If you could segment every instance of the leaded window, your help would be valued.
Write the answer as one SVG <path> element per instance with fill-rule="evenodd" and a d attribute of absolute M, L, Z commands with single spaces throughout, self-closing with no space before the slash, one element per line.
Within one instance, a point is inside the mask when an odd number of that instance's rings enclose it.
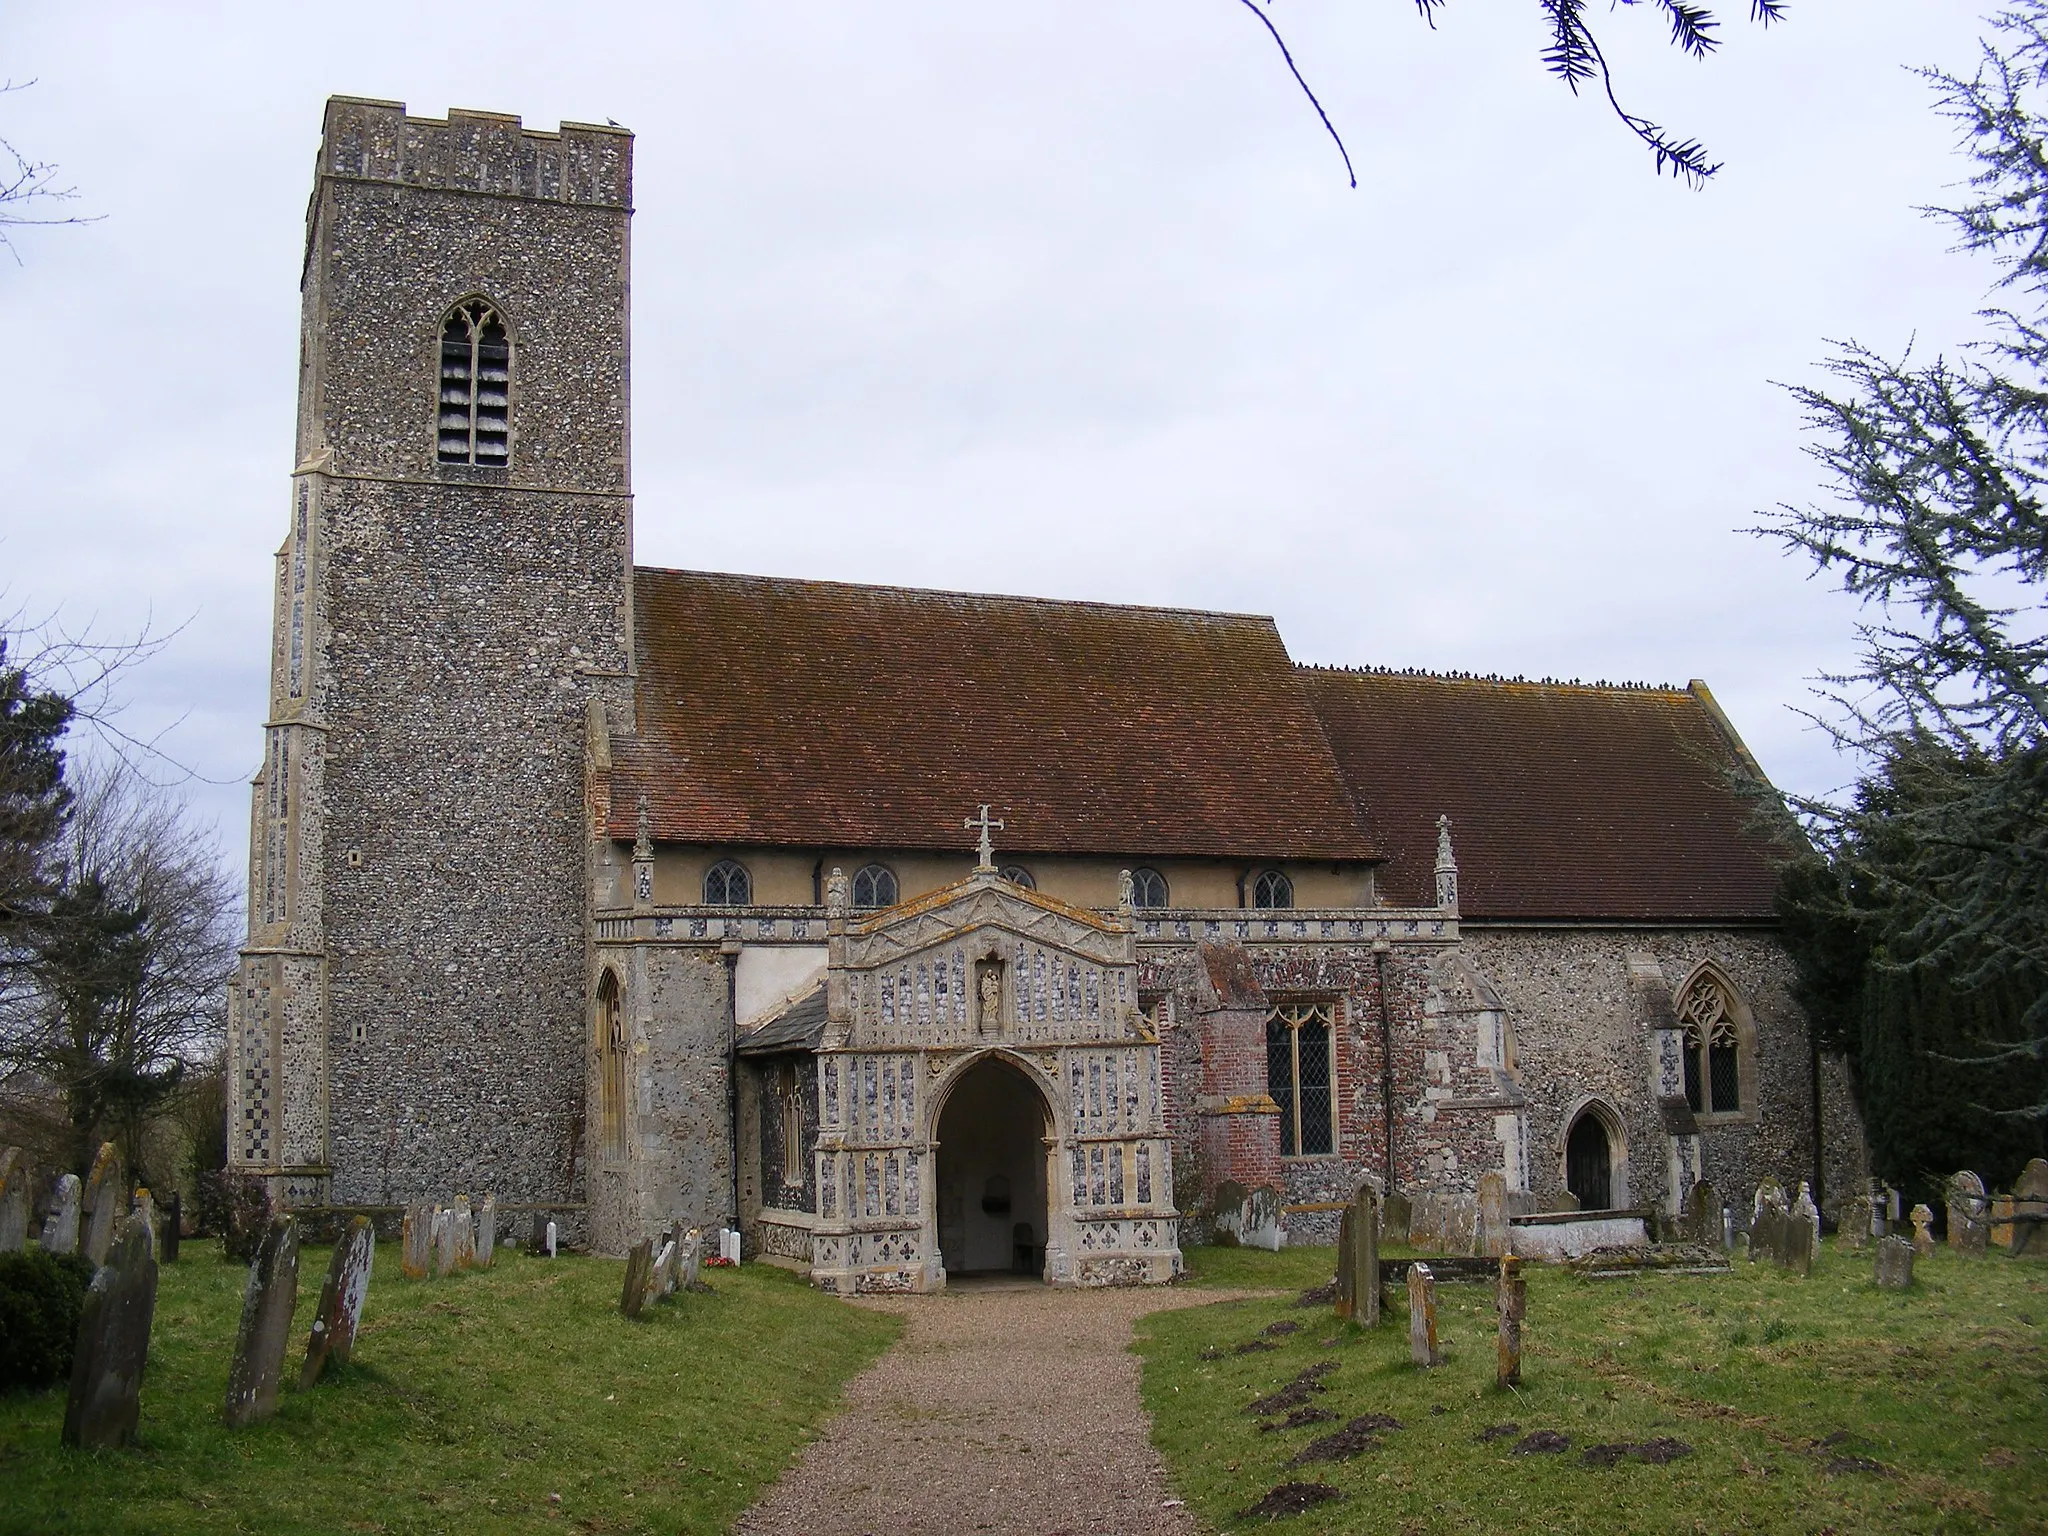
<path fill-rule="evenodd" d="M 1257 877 L 1253 889 L 1253 907 L 1261 909 L 1285 909 L 1294 907 L 1294 894 L 1291 880 L 1283 873 L 1277 870 L 1266 870 Z"/>
<path fill-rule="evenodd" d="M 732 859 L 722 859 L 711 866 L 704 878 L 703 900 L 705 905 L 720 906 L 745 906 L 751 903 L 751 878 L 745 866 Z"/>
<path fill-rule="evenodd" d="M 626 1080 L 627 1038 L 621 991 L 616 972 L 608 968 L 603 971 L 597 988 L 594 1030 L 599 1072 L 599 1139 L 604 1152 L 613 1159 L 626 1156 Z"/>
<path fill-rule="evenodd" d="M 1035 879 L 1028 869 L 1020 865 L 1013 864 L 1002 867 L 998 876 L 1003 880 L 1029 890 L 1036 890 Z"/>
<path fill-rule="evenodd" d="M 1135 869 L 1132 873 L 1132 903 L 1135 908 L 1161 909 L 1169 906 L 1169 893 L 1166 879 L 1156 870 L 1148 867 Z"/>
<path fill-rule="evenodd" d="M 1741 1111 L 1741 1037 L 1726 988 L 1714 978 L 1703 976 L 1690 985 L 1679 1002 L 1678 1013 L 1683 1024 L 1684 1082 L 1688 1106 L 1696 1113 L 1732 1114 Z"/>
<path fill-rule="evenodd" d="M 1328 1155 L 1335 1151 L 1333 1043 L 1332 1010 L 1326 1003 L 1278 1006 L 1267 1019 L 1268 1091 L 1281 1111 L 1281 1151 L 1283 1156 Z"/>
<path fill-rule="evenodd" d="M 460 302 L 446 317 L 441 331 L 437 424 L 437 459 L 444 464 L 503 466 L 508 462 L 511 353 L 508 332 L 494 307 L 480 298 Z"/>
<path fill-rule="evenodd" d="M 806 1154 L 799 1066 L 794 1062 L 785 1062 L 781 1067 L 778 1096 L 780 1111 L 783 1164 L 781 1182 L 788 1187 L 804 1183 L 808 1160 Z"/>
<path fill-rule="evenodd" d="M 852 887 L 852 905 L 857 909 L 875 909 L 893 906 L 898 901 L 898 886 L 896 876 L 887 866 L 879 863 L 872 863 L 861 868 L 854 876 Z"/>

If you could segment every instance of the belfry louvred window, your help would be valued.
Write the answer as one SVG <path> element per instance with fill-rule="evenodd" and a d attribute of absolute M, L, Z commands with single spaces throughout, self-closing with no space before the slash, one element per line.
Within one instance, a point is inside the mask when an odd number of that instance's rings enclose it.
<path fill-rule="evenodd" d="M 1281 1006 L 1270 1014 L 1267 1021 L 1268 1091 L 1281 1110 L 1281 1152 L 1283 1156 L 1327 1155 L 1335 1151 L 1334 1117 L 1335 1101 L 1332 1055 L 1332 1013 L 1328 1004 Z"/>
<path fill-rule="evenodd" d="M 504 466 L 509 460 L 510 344 L 505 325 L 493 306 L 479 298 L 460 302 L 444 319 L 440 344 L 437 458 L 443 464 Z"/>

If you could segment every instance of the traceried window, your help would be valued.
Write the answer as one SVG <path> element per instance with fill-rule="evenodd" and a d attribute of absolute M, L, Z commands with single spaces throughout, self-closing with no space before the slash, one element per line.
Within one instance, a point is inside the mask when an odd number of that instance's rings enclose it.
<path fill-rule="evenodd" d="M 1702 975 L 1689 985 L 1678 1003 L 1678 1014 L 1683 1024 L 1684 1080 L 1687 1103 L 1695 1113 L 1730 1114 L 1742 1112 L 1742 1035 L 1731 996 L 1724 985 L 1711 975 Z"/>
<path fill-rule="evenodd" d="M 744 865 L 730 859 L 722 859 L 711 866 L 704 877 L 703 904 L 715 906 L 743 906 L 751 904 L 752 899 L 750 874 Z"/>
<path fill-rule="evenodd" d="M 999 872 L 999 878 L 1028 890 L 1036 890 L 1035 878 L 1028 869 L 1020 865 L 1003 866 Z"/>
<path fill-rule="evenodd" d="M 594 1029 L 599 1071 L 599 1140 L 605 1154 L 613 1159 L 626 1156 L 626 1076 L 627 1042 L 621 989 L 615 972 L 608 968 L 602 974 L 597 988 Z"/>
<path fill-rule="evenodd" d="M 805 1143 L 803 1110 L 798 1063 L 785 1061 L 780 1070 L 778 1086 L 783 1162 L 781 1183 L 792 1186 L 803 1184 L 808 1167 Z"/>
<path fill-rule="evenodd" d="M 1279 1006 L 1267 1018 L 1268 1092 L 1281 1109 L 1281 1152 L 1283 1156 L 1327 1155 L 1335 1151 L 1333 1045 L 1332 1011 L 1327 1003 Z"/>
<path fill-rule="evenodd" d="M 1291 880 L 1283 873 L 1277 870 L 1266 870 L 1257 877 L 1253 889 L 1253 907 L 1261 909 L 1284 909 L 1294 907 L 1294 894 Z"/>
<path fill-rule="evenodd" d="M 854 876 L 852 887 L 852 904 L 854 908 L 870 910 L 892 906 L 898 901 L 898 882 L 892 870 L 880 863 L 872 863 L 861 868 Z"/>
<path fill-rule="evenodd" d="M 1135 908 L 1146 909 L 1166 908 L 1170 905 L 1167 881 L 1157 870 L 1147 867 L 1132 870 L 1132 903 Z"/>
<path fill-rule="evenodd" d="M 505 325 L 494 307 L 482 299 L 469 299 L 457 305 L 443 321 L 440 344 L 437 432 L 437 460 L 443 464 L 504 466 L 509 459 L 510 344 Z"/>

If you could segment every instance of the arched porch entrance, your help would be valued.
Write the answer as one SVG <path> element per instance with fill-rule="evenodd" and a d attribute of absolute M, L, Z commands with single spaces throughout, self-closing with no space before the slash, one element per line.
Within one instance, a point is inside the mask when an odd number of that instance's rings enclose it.
<path fill-rule="evenodd" d="M 1050 1109 L 1041 1091 L 1020 1069 L 992 1055 L 970 1066 L 951 1087 L 939 1117 L 936 1140 L 937 1231 L 941 1260 L 949 1278 L 992 1273 L 1043 1274 L 1048 1233 L 1049 1189 L 1047 1139 L 1052 1130 Z"/>
<path fill-rule="evenodd" d="M 1567 1188 L 1577 1199 L 1583 1211 L 1614 1209 L 1613 1190 L 1613 1151 L 1607 1126 L 1600 1115 L 1589 1107 L 1581 1111 L 1568 1133 L 1565 1152 L 1565 1180 Z"/>

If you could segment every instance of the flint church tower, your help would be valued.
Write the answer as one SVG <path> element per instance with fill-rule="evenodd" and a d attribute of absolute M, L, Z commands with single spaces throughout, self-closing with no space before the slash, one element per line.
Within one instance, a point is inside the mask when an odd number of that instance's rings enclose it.
<path fill-rule="evenodd" d="M 455 111 L 445 121 L 411 117 L 397 104 L 337 97 L 328 103 L 306 233 L 296 455 L 289 535 L 278 555 L 265 759 L 253 793 L 248 943 L 232 1002 L 230 1160 L 294 1203 L 386 1204 L 430 1191 L 490 1190 L 511 1203 L 579 1200 L 588 891 L 585 741 L 632 729 L 628 332 L 632 137 L 621 129 L 564 123 L 558 133 L 526 130 L 515 116 Z"/>

